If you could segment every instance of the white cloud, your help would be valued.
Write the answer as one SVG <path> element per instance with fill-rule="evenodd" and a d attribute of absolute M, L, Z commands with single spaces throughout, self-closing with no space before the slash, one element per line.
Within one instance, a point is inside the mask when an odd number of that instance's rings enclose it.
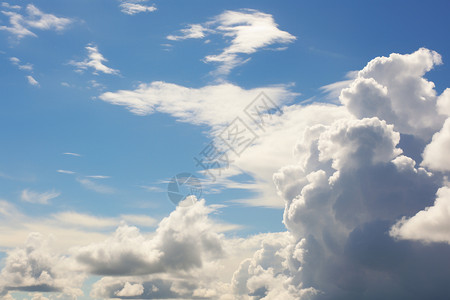
<path fill-rule="evenodd" d="M 0 215 L 2 215 L 2 218 L 7 219 L 11 219 L 15 217 L 20 217 L 20 213 L 18 211 L 15 207 L 15 206 L 8 202 L 3 200 L 0 200 Z"/>
<path fill-rule="evenodd" d="M 280 30 L 271 15 L 255 10 L 247 9 L 239 11 L 226 11 L 218 16 L 214 17 L 212 21 L 201 24 L 191 24 L 186 28 L 181 30 L 181 35 L 170 35 L 166 37 L 171 40 L 179 40 L 191 38 L 201 38 L 205 37 L 207 33 L 212 33 L 219 34 L 226 38 L 231 38 L 230 45 L 217 55 L 209 55 L 205 57 L 205 62 L 219 63 L 219 66 L 215 73 L 218 75 L 226 75 L 235 67 L 249 60 L 242 58 L 242 54 L 252 54 L 271 45 L 278 44 L 286 44 L 294 41 L 296 37 L 285 31 Z"/>
<path fill-rule="evenodd" d="M 253 199 L 232 199 L 237 202 L 245 202 L 246 204 L 279 207 L 283 205 L 272 183 L 272 175 L 279 167 L 292 162 L 292 148 L 305 129 L 310 125 L 320 123 L 329 124 L 336 118 L 349 117 L 349 113 L 342 107 L 326 105 L 314 105 L 306 107 L 298 106 L 282 107 L 297 95 L 289 91 L 289 86 L 269 86 L 246 90 L 231 84 L 214 85 L 196 89 L 183 87 L 178 85 L 161 82 L 154 82 L 148 85 L 143 83 L 136 89 L 104 93 L 98 98 L 113 104 L 126 106 L 130 111 L 139 115 L 151 114 L 157 111 L 167 113 L 182 121 L 200 125 L 207 125 L 211 127 L 210 134 L 213 140 L 221 130 L 238 116 L 257 132 L 259 138 L 238 157 L 230 154 L 230 166 L 227 170 L 214 171 L 218 186 L 249 189 L 259 194 Z M 266 124 L 264 130 L 259 129 L 252 120 L 245 115 L 244 110 L 263 90 L 274 103 L 283 108 L 281 115 L 264 116 Z M 242 184 L 228 179 L 235 175 L 244 173 L 250 175 L 256 179 L 253 183 Z M 198 165 L 198 171 L 203 169 Z M 202 151 L 203 146 L 197 150 Z M 276 149 L 273 145 L 279 145 Z M 262 165 L 261 161 L 267 162 Z"/>
<path fill-rule="evenodd" d="M 396 238 L 426 241 L 449 242 L 448 203 L 449 188 L 442 188 L 433 207 L 434 195 L 442 179 L 441 175 L 434 175 L 419 167 L 413 159 L 400 153 L 411 153 L 410 144 L 401 141 L 402 137 L 396 130 L 415 134 L 426 140 L 443 124 L 436 110 L 436 97 L 431 97 L 423 111 L 430 114 L 415 124 L 405 124 L 399 113 L 385 108 L 398 100 L 397 95 L 407 95 L 411 82 L 418 83 L 419 96 L 425 89 L 419 84 L 432 85 L 419 78 L 427 68 L 417 66 L 438 55 L 423 49 L 417 53 L 403 57 L 391 55 L 396 61 L 390 69 L 390 59 L 379 66 L 377 59 L 369 68 L 378 69 L 376 77 L 355 79 L 358 85 L 363 83 L 376 88 L 376 93 L 387 95 L 383 101 L 363 102 L 374 98 L 373 89 L 362 89 L 352 95 L 354 103 L 367 103 L 357 107 L 365 109 L 370 106 L 379 117 L 390 116 L 391 120 L 343 118 L 330 125 L 320 123 L 305 130 L 295 150 L 298 163 L 282 168 L 273 178 L 285 202 L 284 222 L 292 236 L 292 240 L 276 248 L 276 254 L 269 255 L 271 261 L 253 259 L 243 263 L 235 275 L 234 287 L 245 295 L 272 299 L 272 293 L 288 298 L 289 293 L 294 291 L 294 299 L 364 299 L 393 297 L 397 298 L 420 299 L 426 294 L 442 299 L 450 290 L 438 281 L 449 276 L 449 263 L 442 260 L 449 251 L 448 246 L 402 242 L 386 235 L 395 223 L 391 232 Z M 445 143 L 435 143 L 438 135 L 433 140 L 437 153 L 445 153 Z M 384 86 L 394 75 L 400 78 L 396 86 Z M 409 282 L 415 282 L 415 294 L 410 293 Z M 433 124 L 424 121 L 428 118 L 437 118 Z M 408 113 L 420 113 L 409 108 Z M 395 95 L 390 94 L 396 90 L 400 93 Z M 268 250 L 263 246 L 262 253 Z M 402 222 L 396 222 L 403 216 Z"/>
<path fill-rule="evenodd" d="M 48 298 L 42 295 L 42 293 L 35 293 L 31 296 L 34 296 L 30 299 L 33 300 L 49 300 Z"/>
<path fill-rule="evenodd" d="M 358 75 L 358 71 L 351 71 L 347 73 L 345 77 L 349 79 L 347 79 L 342 81 L 340 81 L 333 83 L 320 87 L 320 91 L 321 90 L 328 95 L 326 97 L 334 103 L 338 103 L 340 102 L 335 100 L 338 100 L 342 90 L 350 85 Z"/>
<path fill-rule="evenodd" d="M 51 30 L 60 31 L 65 29 L 72 21 L 66 18 L 59 18 L 55 16 L 50 14 L 46 14 L 40 11 L 38 8 L 31 4 L 27 5 L 27 11 L 30 17 L 27 21 L 28 25 L 33 28 L 37 28 L 43 30 Z"/>
<path fill-rule="evenodd" d="M 22 213 L 11 203 L 0 199 L 0 249 L 7 249 L 20 246 L 27 237 L 30 232 L 39 232 L 45 235 L 50 235 L 54 237 L 52 245 L 58 252 L 66 253 L 70 247 L 85 245 L 98 241 L 105 240 L 110 232 L 123 221 L 136 225 L 148 228 L 153 227 L 158 223 L 155 219 L 145 215 L 136 215 L 130 214 L 111 217 L 107 217 L 71 211 L 64 211 L 55 213 L 48 216 L 32 217 Z"/>
<path fill-rule="evenodd" d="M 2 12 L 5 16 L 9 17 L 10 27 L 4 25 L 0 26 L 0 30 L 4 30 L 9 32 L 14 35 L 18 38 L 22 38 L 26 36 L 30 36 L 37 37 L 37 35 L 26 28 L 26 24 L 25 18 L 21 15 L 17 13 L 13 12 L 2 11 Z"/>
<path fill-rule="evenodd" d="M 238 299 L 231 288 L 230 281 L 234 272 L 238 267 L 242 260 L 253 256 L 254 251 L 258 249 L 263 241 L 268 240 L 277 239 L 280 234 L 276 233 L 254 235 L 246 239 L 242 238 L 236 239 L 227 239 L 222 236 L 223 255 L 215 258 L 204 258 L 202 266 L 193 268 L 189 270 L 175 270 L 167 272 L 136 276 L 106 276 L 102 278 L 94 284 L 90 296 L 94 298 L 113 298 L 117 296 L 117 292 L 124 289 L 127 283 L 140 284 L 145 290 L 139 298 L 146 299 L 174 299 L 178 298 L 185 299 L 203 298 L 212 299 Z M 177 228 L 176 232 L 180 232 Z"/>
<path fill-rule="evenodd" d="M 154 218 L 144 215 L 131 215 L 127 214 L 129 215 L 122 215 L 121 214 L 120 219 L 132 225 L 144 227 L 151 227 L 155 226 L 157 222 Z"/>
<path fill-rule="evenodd" d="M 187 28 L 183 29 L 180 30 L 181 34 L 182 35 L 171 35 L 167 36 L 167 39 L 176 41 L 177 40 L 181 40 L 194 38 L 195 39 L 200 38 L 200 39 L 205 37 L 205 32 L 206 32 L 210 31 L 202 25 L 200 24 L 189 24 Z"/>
<path fill-rule="evenodd" d="M 26 64 L 21 64 L 21 60 L 16 57 L 10 57 L 10 61 L 15 65 L 21 70 L 32 71 L 33 69 L 33 65 L 28 63 Z"/>
<path fill-rule="evenodd" d="M 64 152 L 66 153 L 62 153 L 65 155 L 79 157 L 81 157 L 81 155 L 77 153 L 69 152 Z"/>
<path fill-rule="evenodd" d="M 293 242 L 292 237 L 287 232 L 264 240 L 261 249 L 255 252 L 252 258 L 244 260 L 234 274 L 232 280 L 232 288 L 237 298 L 242 299 L 252 299 L 245 297 L 252 296 L 261 299 L 280 299 L 280 298 L 292 300 L 299 299 L 311 299 L 311 297 L 317 295 L 318 291 L 313 288 L 302 289 L 294 285 L 291 279 L 292 274 L 289 274 L 294 270 L 289 270 L 287 252 L 285 249 Z"/>
<path fill-rule="evenodd" d="M 93 69 L 93 74 L 98 75 L 100 71 L 102 73 L 114 75 L 118 75 L 120 71 L 110 68 L 102 63 L 109 61 L 99 52 L 98 47 L 92 44 L 88 44 L 85 48 L 88 52 L 88 58 L 82 61 L 78 62 L 73 60 L 68 63 L 77 67 L 77 70 L 81 72 L 81 71 L 86 70 L 90 68 Z"/>
<path fill-rule="evenodd" d="M 77 178 L 77 180 L 81 185 L 87 189 L 94 191 L 98 193 L 105 194 L 111 194 L 115 192 L 115 189 L 112 187 L 106 185 L 100 184 L 94 181 L 87 178 Z"/>
<path fill-rule="evenodd" d="M 299 157 L 293 157 L 293 150 L 305 131 L 311 126 L 319 124 L 330 125 L 334 120 L 344 118 L 350 118 L 349 113 L 342 107 L 323 104 L 315 104 L 307 106 L 293 105 L 282 108 L 282 114 L 267 118 L 266 125 L 263 131 L 258 131 L 258 138 L 253 145 L 245 150 L 240 157 L 233 156 L 234 161 L 229 171 L 237 170 L 238 174 L 246 174 L 253 177 L 254 181 L 249 183 L 245 186 L 240 185 L 240 188 L 245 188 L 257 193 L 255 197 L 244 199 L 233 199 L 233 201 L 255 206 L 280 207 L 284 207 L 284 202 L 278 194 L 273 182 L 273 174 L 282 166 L 288 165 L 296 162 Z M 232 178 L 233 173 L 224 170 L 218 180 L 219 184 L 223 178 Z M 233 188 L 233 182 L 226 182 L 225 180 L 224 185 L 229 188 Z"/>
<path fill-rule="evenodd" d="M 140 185 L 142 186 L 138 186 L 148 191 L 153 192 L 157 192 L 161 193 L 162 192 L 166 192 L 166 189 L 160 188 L 162 187 L 154 186 Z"/>
<path fill-rule="evenodd" d="M 49 201 L 59 196 L 60 194 L 59 192 L 53 191 L 49 191 L 41 193 L 32 191 L 27 189 L 26 189 L 21 192 L 21 200 L 26 202 L 38 204 L 49 204 Z"/>
<path fill-rule="evenodd" d="M 22 15 L 18 13 L 10 11 L 3 11 L 1 12 L 9 18 L 10 26 L 0 26 L 0 30 L 4 30 L 9 32 L 14 35 L 18 38 L 22 38 L 26 36 L 30 36 L 37 37 L 37 35 L 29 29 L 49 30 L 60 31 L 64 30 L 68 25 L 72 23 L 71 19 L 60 17 L 50 14 L 44 13 L 32 4 L 28 4 L 26 8 L 27 15 Z M 20 9 L 18 6 L 14 9 Z"/>
<path fill-rule="evenodd" d="M 95 80 L 90 80 L 89 83 L 91 86 L 91 87 L 95 88 L 99 90 L 103 90 L 107 87 L 105 85 L 100 83 Z"/>
<path fill-rule="evenodd" d="M 122 297 L 131 297 L 143 295 L 144 289 L 143 285 L 138 283 L 134 284 L 130 284 L 129 282 L 126 282 L 123 288 L 115 293 L 117 296 Z"/>
<path fill-rule="evenodd" d="M 450 117 L 445 122 L 441 130 L 433 135 L 431 143 L 427 145 L 423 153 L 423 160 L 422 165 L 427 167 L 433 170 L 445 172 L 446 171 L 450 171 L 450 158 L 449 154 L 450 144 Z"/>
<path fill-rule="evenodd" d="M 433 250 L 421 247 L 419 251 L 416 245 L 398 244 L 385 234 L 401 215 L 410 215 L 422 209 L 423 205 L 431 202 L 437 185 L 435 178 L 422 169 L 415 169 L 413 160 L 404 156 L 399 156 L 399 134 L 383 121 L 374 118 L 358 120 L 339 120 L 330 126 L 315 126 L 306 132 L 297 149 L 300 160 L 298 164 L 282 168 L 274 177 L 276 184 L 286 201 L 284 222 L 295 241 L 277 252 L 285 255 L 285 270 L 280 274 L 290 274 L 283 284 L 290 284 L 305 291 L 319 293 L 311 299 L 322 299 L 320 295 L 332 299 L 366 299 L 383 295 L 378 291 L 383 290 L 384 295 L 404 295 L 410 289 L 400 281 L 384 280 L 377 275 L 379 271 L 386 278 L 421 278 L 420 266 Z M 253 287 L 267 295 L 273 290 L 277 290 L 280 285 L 271 287 L 264 278 L 273 278 L 273 273 L 256 272 L 250 276 L 257 284 Z M 430 262 L 442 277 L 448 272 L 436 259 Z M 428 283 L 438 289 L 443 287 L 429 279 L 420 288 L 427 289 Z M 285 287 L 282 291 L 287 292 L 293 288 Z M 270 268 L 260 263 L 262 270 Z M 416 271 L 405 271 L 405 266 Z M 277 263 L 268 265 L 276 267 Z"/>
<path fill-rule="evenodd" d="M 76 172 L 68 170 L 63 170 L 59 169 L 61 170 L 57 170 L 58 173 L 67 174 L 75 174 Z"/>
<path fill-rule="evenodd" d="M 169 114 L 181 121 L 201 125 L 205 124 L 213 127 L 226 124 L 230 122 L 237 116 L 243 113 L 244 109 L 248 105 L 263 91 L 278 105 L 291 101 L 296 94 L 289 91 L 289 86 L 280 85 L 263 87 L 246 90 L 238 86 L 229 83 L 207 86 L 200 88 L 190 88 L 166 82 L 157 81 L 149 84 L 141 84 L 134 90 L 122 90 L 115 92 L 106 92 L 98 97 L 102 100 L 112 104 L 125 106 L 133 113 L 140 115 L 146 115 L 154 113 L 156 111 Z"/>
<path fill-rule="evenodd" d="M 19 65 L 19 69 L 28 71 L 32 71 L 33 69 L 33 65 L 31 64 L 27 64 L 23 65 Z"/>
<path fill-rule="evenodd" d="M 5 261 L 5 265 L 0 274 L 0 296 L 4 296 L 9 292 L 15 291 L 32 292 L 60 292 L 75 297 L 83 294 L 80 288 L 84 278 L 84 274 L 79 272 L 71 259 L 54 253 L 49 245 L 50 241 L 42 235 L 38 233 L 30 233 L 24 246 L 8 251 Z"/>
<path fill-rule="evenodd" d="M 26 76 L 26 77 L 29 84 L 35 86 L 39 86 L 39 82 L 30 75 Z"/>
<path fill-rule="evenodd" d="M 148 1 L 144 0 L 123 0 L 121 4 L 119 5 L 121 9 L 121 13 L 122 12 L 129 15 L 133 15 L 138 13 L 147 12 L 152 12 L 157 10 L 156 6 L 152 5 L 150 6 L 141 4 L 139 3 L 146 2 Z"/>
<path fill-rule="evenodd" d="M 100 179 L 106 179 L 110 178 L 110 176 L 100 175 L 90 175 L 86 176 L 87 178 Z"/>
<path fill-rule="evenodd" d="M 450 88 L 446 88 L 443 93 L 438 97 L 437 102 L 437 106 L 439 113 L 448 116 L 450 116 Z"/>
<path fill-rule="evenodd" d="M 100 229 L 103 228 L 111 228 L 117 226 L 119 220 L 112 218 L 102 218 L 85 214 L 74 212 L 62 212 L 53 215 L 53 218 L 60 223 L 77 227 L 94 228 Z"/>
<path fill-rule="evenodd" d="M 438 114 L 436 106 L 437 98 L 434 84 L 423 77 L 426 72 L 430 71 L 433 67 L 442 63 L 441 57 L 437 52 L 422 48 L 411 54 L 402 55 L 394 53 L 387 57 L 378 57 L 369 62 L 358 74 L 356 79 L 351 83 L 350 87 L 343 90 L 340 97 L 342 103 L 358 118 L 371 117 L 375 116 L 395 126 L 400 133 L 416 135 L 424 139 L 428 138 L 442 126 L 445 118 Z"/>
<path fill-rule="evenodd" d="M 101 275 L 111 275 L 116 276 L 153 274 L 167 271 L 184 270 L 201 267 L 209 258 L 220 257 L 222 253 L 221 236 L 211 230 L 211 222 L 207 216 L 212 210 L 204 205 L 204 199 L 188 207 L 179 207 L 168 217 L 161 221 L 154 237 L 148 238 L 141 234 L 138 228 L 122 224 L 112 237 L 102 243 L 94 244 L 80 248 L 76 250 L 76 259 L 87 267 L 90 273 Z"/>
<path fill-rule="evenodd" d="M 11 57 L 10 60 L 13 64 L 17 64 L 21 61 L 16 57 Z"/>
<path fill-rule="evenodd" d="M 333 160 L 332 167 L 337 170 L 344 168 L 350 168 L 359 167 L 364 164 L 374 165 L 380 163 L 387 163 L 402 153 L 402 150 L 394 147 L 400 142 L 400 135 L 393 130 L 393 125 L 387 125 L 385 121 L 381 121 L 376 118 L 355 120 L 338 120 L 324 132 L 320 136 L 318 141 L 319 161 Z"/>
<path fill-rule="evenodd" d="M 67 211 L 65 212 L 61 212 L 53 215 L 52 218 L 60 224 L 78 228 L 105 229 L 110 229 L 119 225 L 121 221 L 125 221 L 131 224 L 136 225 L 147 227 L 151 227 L 155 226 L 157 222 L 155 219 L 145 215 L 134 215 L 130 214 L 126 215 L 122 215 L 118 217 L 102 217 L 85 214 L 72 211 Z"/>
<path fill-rule="evenodd" d="M 335 119 L 351 117 L 345 108 L 332 105 L 290 106 L 282 107 L 297 95 L 289 91 L 289 86 L 269 86 L 246 90 L 230 83 L 207 86 L 196 89 L 163 82 L 154 82 L 150 84 L 143 84 L 134 90 L 124 90 L 116 92 L 108 92 L 101 95 L 100 99 L 113 104 L 126 106 L 131 112 L 140 115 L 152 114 L 157 111 L 167 113 L 182 121 L 200 125 L 207 125 L 211 127 L 210 135 L 214 138 L 229 123 L 238 116 L 256 131 L 258 135 L 258 139 L 238 157 L 230 155 L 231 166 L 226 170 L 214 172 L 217 176 L 217 184 L 230 188 L 243 188 L 258 192 L 258 196 L 253 199 L 232 199 L 236 202 L 273 207 L 280 207 L 284 205 L 272 184 L 272 175 L 282 166 L 293 162 L 292 149 L 303 132 L 308 127 L 315 124 L 331 124 Z M 282 114 L 264 117 L 266 124 L 263 130 L 259 129 L 244 113 L 245 108 L 252 103 L 262 91 L 276 104 L 281 107 Z M 244 173 L 250 175 L 255 178 L 255 182 L 246 184 L 238 183 L 228 179 L 235 175 Z M 279 145 L 276 149 L 273 145 Z M 261 161 L 267 162 L 261 165 Z M 198 151 L 202 151 L 201 146 Z"/>
<path fill-rule="evenodd" d="M 410 218 L 404 218 L 393 226 L 390 231 L 390 235 L 399 239 L 416 240 L 427 242 L 441 242 L 450 243 L 450 187 L 442 187 L 437 192 L 437 198 L 434 205 L 426 208 Z"/>
<path fill-rule="evenodd" d="M 21 9 L 21 6 L 17 5 L 12 5 L 6 2 L 2 2 L 2 7 L 4 7 L 8 9 L 14 9 L 16 10 Z"/>

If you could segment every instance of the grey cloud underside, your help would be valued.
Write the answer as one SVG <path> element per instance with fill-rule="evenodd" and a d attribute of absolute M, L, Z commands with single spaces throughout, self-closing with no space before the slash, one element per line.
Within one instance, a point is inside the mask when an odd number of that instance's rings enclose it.
<path fill-rule="evenodd" d="M 209 230 L 211 225 L 207 215 L 211 210 L 203 205 L 204 201 L 199 201 L 191 207 L 185 208 L 179 207 L 168 217 L 161 222 L 153 238 L 149 239 L 142 235 L 136 227 L 131 227 L 124 224 L 119 227 L 112 238 L 102 243 L 91 245 L 77 249 L 76 260 L 85 265 L 90 273 L 109 276 L 142 275 L 174 271 L 188 270 L 201 267 L 205 258 L 212 258 L 221 256 L 223 251 L 219 234 Z"/>
<path fill-rule="evenodd" d="M 121 299 L 175 299 L 179 298 L 181 299 L 185 298 L 190 299 L 206 299 L 203 297 L 195 297 L 189 292 L 182 293 L 178 292 L 172 290 L 173 281 L 169 280 L 155 279 L 154 280 L 148 281 L 143 282 L 142 284 L 144 291 L 141 295 L 133 296 L 121 297 Z M 123 282 L 117 282 L 105 286 L 101 294 L 97 294 L 102 298 L 113 298 L 117 297 L 117 291 L 123 287 Z M 190 291 L 194 290 L 198 286 L 193 283 L 185 282 L 184 287 Z M 96 296 L 95 292 L 93 295 Z"/>

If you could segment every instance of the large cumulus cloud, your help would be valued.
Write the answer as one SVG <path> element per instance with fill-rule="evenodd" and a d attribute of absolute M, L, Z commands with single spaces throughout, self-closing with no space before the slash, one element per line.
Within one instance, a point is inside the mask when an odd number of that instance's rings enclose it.
<path fill-rule="evenodd" d="M 441 128 L 444 117 L 438 114 L 436 103 L 438 99 L 434 83 L 423 77 L 425 73 L 442 63 L 441 56 L 434 51 L 422 48 L 411 54 L 402 55 L 394 53 L 387 57 L 378 57 L 369 62 L 362 70 L 358 72 L 357 77 L 348 88 L 342 90 L 340 98 L 341 102 L 346 105 L 350 112 L 359 118 L 376 116 L 394 126 L 400 133 L 416 135 L 428 140 L 431 135 Z"/>
<path fill-rule="evenodd" d="M 220 234 L 212 230 L 213 224 L 207 217 L 212 209 L 204 205 L 204 200 L 200 200 L 187 207 L 178 206 L 170 216 L 162 220 L 154 236 L 148 237 L 141 234 L 138 228 L 129 226 L 124 223 L 118 228 L 112 237 L 105 241 L 97 244 L 93 244 L 77 249 L 75 256 L 78 262 L 85 265 L 90 273 L 101 275 L 143 275 L 174 270 L 179 271 L 188 270 L 195 267 L 201 267 L 204 259 L 220 257 L 223 251 Z"/>
<path fill-rule="evenodd" d="M 442 61 L 438 53 L 425 49 L 420 49 L 409 55 L 394 54 L 372 60 L 341 93 L 341 101 L 355 117 L 337 120 L 331 125 L 315 125 L 307 128 L 295 149 L 298 163 L 281 168 L 273 177 L 279 191 L 285 200 L 284 222 L 291 237 L 290 242 L 280 245 L 272 257 L 274 262 L 268 266 L 256 259 L 244 262 L 235 274 L 235 286 L 248 297 L 253 299 L 273 299 L 272 293 L 280 288 L 293 299 L 446 299 L 450 293 L 446 280 L 450 275 L 450 262 L 444 258 L 450 256 L 448 213 L 448 189 L 443 182 L 447 171 L 446 157 L 448 133 L 446 117 L 448 104 L 448 90 L 438 97 L 433 84 L 422 76 Z M 268 282 L 260 279 L 262 274 L 251 270 L 277 270 Z M 415 153 L 418 163 L 406 153 Z M 282 282 L 275 284 L 280 276 L 286 276 Z M 421 138 L 422 143 L 410 142 Z M 423 163 L 420 155 L 425 149 Z M 260 251 L 268 251 L 263 247 Z"/>

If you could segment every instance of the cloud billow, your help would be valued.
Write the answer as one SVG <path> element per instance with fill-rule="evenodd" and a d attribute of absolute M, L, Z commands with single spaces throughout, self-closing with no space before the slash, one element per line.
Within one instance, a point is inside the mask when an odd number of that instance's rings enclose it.
<path fill-rule="evenodd" d="M 444 279 L 450 276 L 450 263 L 446 258 L 450 250 L 447 204 L 450 200 L 448 188 L 440 172 L 431 173 L 403 154 L 403 150 L 398 147 L 401 136 L 398 132 L 412 135 L 429 142 L 431 136 L 443 126 L 446 116 L 439 113 L 436 104 L 442 96 L 437 96 L 433 84 L 421 77 L 441 60 L 437 53 L 426 49 L 421 49 L 410 55 L 394 54 L 372 60 L 341 93 L 341 100 L 357 119 L 336 120 L 331 126 L 313 126 L 306 130 L 296 149 L 301 160 L 295 165 L 287 166 L 274 175 L 275 183 L 286 201 L 284 222 L 293 239 L 290 243 L 277 249 L 277 253 L 284 253 L 282 268 L 265 281 L 272 283 L 281 278 L 284 291 L 289 291 L 289 299 L 447 299 L 450 289 Z M 263 299 L 272 299 L 268 283 L 249 284 L 260 276 L 249 270 L 241 273 L 235 286 L 245 286 L 241 293 L 247 295 L 264 290 Z M 438 134 L 429 145 L 435 144 L 434 152 L 443 153 L 447 148 L 438 146 Z M 258 266 L 268 271 L 270 266 Z"/>

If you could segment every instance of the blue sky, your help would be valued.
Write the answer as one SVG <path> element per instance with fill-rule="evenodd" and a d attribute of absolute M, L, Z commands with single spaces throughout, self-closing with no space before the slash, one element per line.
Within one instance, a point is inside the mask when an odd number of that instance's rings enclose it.
<path fill-rule="evenodd" d="M 216 282 L 229 284 L 240 262 L 253 256 L 255 266 L 261 262 L 252 254 L 272 243 L 290 250 L 301 244 L 301 236 L 314 236 L 319 225 L 299 224 L 316 215 L 313 207 L 305 219 L 296 201 L 308 197 L 307 181 L 311 189 L 317 188 L 321 171 L 327 172 L 330 184 L 347 171 L 340 165 L 353 166 L 347 153 L 346 143 L 357 149 L 358 142 L 372 145 L 375 153 L 371 160 L 375 163 L 385 160 L 400 169 L 410 164 L 405 155 L 413 156 L 415 172 L 435 172 L 432 180 L 406 178 L 404 182 L 423 182 L 423 190 L 403 194 L 425 195 L 414 211 L 399 209 L 388 222 L 393 240 L 424 240 L 413 223 L 396 223 L 401 217 L 410 218 L 446 195 L 446 139 L 446 89 L 449 85 L 448 1 L 394 1 L 210 1 L 81 0 L 77 1 L 10 1 L 0 3 L 0 85 L 2 105 L 0 112 L 0 217 L 0 255 L 3 259 L 0 296 L 35 299 L 52 299 L 61 294 L 82 299 L 111 298 L 94 287 L 104 285 L 111 295 L 122 298 L 152 296 L 152 291 L 162 297 L 202 297 L 216 299 L 227 290 Z M 228 280 L 207 281 L 190 293 L 171 287 L 171 293 L 163 294 L 165 284 L 158 274 L 179 279 L 172 269 L 134 274 L 83 267 L 83 259 L 96 251 L 95 246 L 109 248 L 101 243 L 120 231 L 132 232 L 135 227 L 154 245 L 153 237 L 163 233 L 165 226 L 190 213 L 207 219 L 214 232 L 209 237 L 226 249 L 239 240 L 243 247 L 238 255 L 230 254 L 216 263 L 233 262 L 227 271 Z M 58 254 L 74 259 L 67 263 L 85 284 L 68 289 L 64 281 L 52 284 L 39 280 L 14 286 L 9 283 L 8 257 L 13 257 L 32 231 L 43 235 L 27 239 L 32 242 L 53 235 L 51 245 Z M 212 180 L 193 160 L 204 148 L 218 137 L 236 117 L 241 117 L 258 138 L 239 156 L 229 153 L 232 163 Z M 174 175 L 185 172 L 194 174 L 202 181 L 202 199 L 193 206 L 177 207 L 167 197 L 167 184 Z M 325 132 L 309 150 L 306 146 L 323 125 L 333 137 L 333 121 L 358 119 L 362 124 L 346 122 L 347 129 L 376 127 L 386 134 L 380 137 L 373 133 L 374 145 L 366 140 L 325 142 Z M 266 127 L 258 127 L 245 117 L 244 108 L 264 92 L 280 113 L 266 116 Z M 281 279 L 277 274 L 262 290 L 248 283 L 242 297 L 261 293 L 267 300 L 283 293 L 275 286 Z M 349 239 L 371 222 L 387 220 L 377 215 L 339 232 L 341 241 Z M 324 279 L 320 282 L 305 281 L 304 288 L 329 291 Z M 400 145 L 404 154 L 379 146 L 387 140 Z M 450 243 L 448 229 L 432 242 Z M 403 188 L 380 184 L 376 188 L 393 192 Z M 315 152 L 321 153 L 317 168 L 310 170 Z M 48 284 L 55 292 L 39 289 L 40 284 Z M 201 272 L 195 264 L 183 271 Z M 345 208 L 352 211 L 358 205 L 350 201 Z M 406 297 L 401 287 L 391 292 Z M 371 168 L 368 173 L 380 177 L 377 170 Z M 366 121 L 369 116 L 386 123 Z M 337 199 L 335 205 L 337 220 L 340 212 Z M 304 295 L 316 295 L 312 290 L 303 290 Z M 352 158 L 359 167 L 357 150 Z M 362 184 L 363 194 L 372 188 Z M 338 193 L 349 196 L 344 186 Z M 284 237 L 292 234 L 295 243 Z M 231 293 L 227 299 L 239 297 Z"/>

